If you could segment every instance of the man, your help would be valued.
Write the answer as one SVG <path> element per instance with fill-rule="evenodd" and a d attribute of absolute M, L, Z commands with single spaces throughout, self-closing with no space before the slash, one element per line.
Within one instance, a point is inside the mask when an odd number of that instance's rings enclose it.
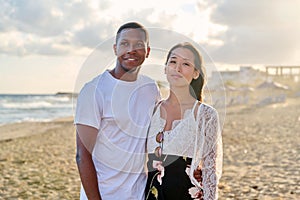
<path fill-rule="evenodd" d="M 145 159 L 145 145 L 148 128 L 155 104 L 160 98 L 160 94 L 157 86 L 153 80 L 145 76 L 138 74 L 141 66 L 149 54 L 150 50 L 148 32 L 143 26 L 135 22 L 130 22 L 121 26 L 117 32 L 116 39 L 113 49 L 117 58 L 115 68 L 110 71 L 105 71 L 83 87 L 78 97 L 76 111 L 75 121 L 77 136 L 77 149 L 76 160 L 82 184 L 81 195 L 81 199 L 95 199 L 114 200 L 118 199 L 131 200 L 140 200 L 144 199 L 144 191 L 146 183 L 146 174 L 144 169 Z"/>
<path fill-rule="evenodd" d="M 150 51 L 148 33 L 143 26 L 134 22 L 125 24 L 118 29 L 116 37 L 116 42 L 113 47 L 117 59 L 115 68 L 110 71 L 106 71 L 85 85 L 81 91 L 78 99 L 76 111 L 75 121 L 77 133 L 77 153 L 76 158 L 80 176 L 84 190 L 88 199 L 109 199 L 113 200 L 118 199 L 144 199 L 144 190 L 146 183 L 146 175 L 144 171 L 145 155 L 145 141 L 151 115 L 156 102 L 160 97 L 159 91 L 154 81 L 146 76 L 138 75 L 141 65 L 148 56 Z M 85 195 L 81 195 L 83 199 Z"/>

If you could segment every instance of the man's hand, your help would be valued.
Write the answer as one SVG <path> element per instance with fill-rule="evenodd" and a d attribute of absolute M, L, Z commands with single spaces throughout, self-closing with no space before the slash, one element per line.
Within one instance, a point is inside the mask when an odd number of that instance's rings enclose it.
<path fill-rule="evenodd" d="M 195 179 L 199 182 L 201 183 L 202 181 L 202 172 L 200 168 L 198 166 L 197 169 L 195 169 L 193 174 Z"/>
<path fill-rule="evenodd" d="M 202 185 L 202 172 L 200 167 L 198 165 L 197 169 L 195 169 L 193 174 L 195 179 L 199 182 L 200 182 L 200 185 Z M 197 195 L 197 199 L 202 200 L 203 200 L 203 190 L 202 190 L 198 192 Z"/>

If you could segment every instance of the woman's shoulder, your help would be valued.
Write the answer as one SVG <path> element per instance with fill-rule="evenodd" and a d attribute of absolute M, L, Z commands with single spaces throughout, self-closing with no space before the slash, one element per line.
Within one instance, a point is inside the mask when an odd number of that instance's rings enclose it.
<path fill-rule="evenodd" d="M 199 108 L 203 111 L 207 112 L 216 113 L 217 111 L 214 107 L 206 103 L 202 102 L 200 102 Z"/>
<path fill-rule="evenodd" d="M 205 119 L 210 119 L 208 118 L 214 117 L 218 115 L 217 110 L 212 106 L 206 103 L 202 102 L 201 101 L 198 109 L 198 113 L 197 111 L 198 115 L 198 119 L 205 117 Z"/>

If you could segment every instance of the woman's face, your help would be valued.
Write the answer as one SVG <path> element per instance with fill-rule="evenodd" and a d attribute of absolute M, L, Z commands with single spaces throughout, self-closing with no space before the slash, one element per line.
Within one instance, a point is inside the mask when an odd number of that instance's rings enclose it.
<path fill-rule="evenodd" d="M 171 86 L 185 86 L 189 85 L 194 78 L 198 78 L 199 74 L 199 72 L 195 67 L 195 61 L 194 63 L 195 58 L 194 54 L 189 49 L 182 47 L 180 47 L 173 50 L 167 62 L 166 69 L 165 67 L 165 72 L 167 76 L 167 79 Z"/>

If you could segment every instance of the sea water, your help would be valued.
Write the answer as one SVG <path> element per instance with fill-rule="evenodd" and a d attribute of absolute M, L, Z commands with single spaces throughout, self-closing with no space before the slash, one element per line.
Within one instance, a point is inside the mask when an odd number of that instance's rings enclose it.
<path fill-rule="evenodd" d="M 21 122 L 28 121 L 50 121 L 57 118 L 73 116 L 73 104 L 75 97 L 69 94 L 63 95 L 64 94 L 44 95 L 20 94 L 0 94 L 0 125 L 11 123 Z"/>

